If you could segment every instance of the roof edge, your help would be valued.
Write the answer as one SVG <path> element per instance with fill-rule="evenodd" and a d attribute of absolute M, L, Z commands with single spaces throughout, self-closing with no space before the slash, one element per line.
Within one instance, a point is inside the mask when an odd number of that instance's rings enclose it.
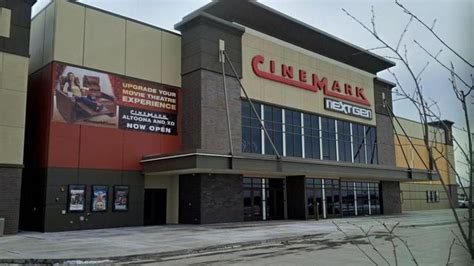
<path fill-rule="evenodd" d="M 187 15 L 189 16 L 184 17 L 182 21 L 179 22 L 173 27 L 177 30 L 181 31 L 185 25 L 196 19 L 203 18 L 213 22 L 215 22 L 219 24 L 224 25 L 233 29 L 241 32 L 245 32 L 245 28 L 241 26 L 218 17 L 210 14 L 203 11 L 199 11 L 192 14 L 192 16 Z"/>
<path fill-rule="evenodd" d="M 392 89 L 397 86 L 397 84 L 388 80 L 381 78 L 377 76 L 377 77 L 374 78 L 375 81 L 384 84 L 382 85 L 386 85 L 388 86 Z"/>
<path fill-rule="evenodd" d="M 316 32 L 342 43 L 351 47 L 361 52 L 376 58 L 390 65 L 387 69 L 396 65 L 395 62 L 392 61 L 383 57 L 358 46 L 333 35 L 308 24 L 279 11 L 263 4 L 255 0 L 253 1 L 248 1 L 248 3 L 255 5 L 270 12 L 274 13 L 309 29 Z M 217 2 L 220 0 L 213 0 Z"/>

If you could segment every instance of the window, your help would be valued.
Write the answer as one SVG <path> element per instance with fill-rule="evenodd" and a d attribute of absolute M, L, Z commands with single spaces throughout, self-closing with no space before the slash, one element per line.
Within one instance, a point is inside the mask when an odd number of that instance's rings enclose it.
<path fill-rule="evenodd" d="M 362 125 L 353 123 L 352 126 L 353 142 L 354 158 L 354 162 L 357 163 L 366 163 L 365 144 L 365 133 L 364 126 Z"/>
<path fill-rule="evenodd" d="M 378 164 L 377 136 L 376 128 L 364 125 L 296 111 L 259 103 L 254 103 L 257 113 L 262 118 L 271 140 L 280 154 L 285 156 L 298 157 L 346 162 L 352 162 L 366 164 Z M 252 110 L 250 104 L 247 100 L 242 100 L 242 152 L 274 155 L 275 153 L 270 141 L 265 134 L 256 115 Z"/>
<path fill-rule="evenodd" d="M 305 158 L 320 159 L 320 137 L 319 120 L 319 116 L 307 114 L 304 114 L 304 130 L 305 152 Z"/>
<path fill-rule="evenodd" d="M 381 212 L 380 208 L 379 189 L 379 184 L 377 183 L 369 183 L 369 189 L 370 201 L 371 215 L 373 215 L 380 214 Z"/>
<path fill-rule="evenodd" d="M 242 151 L 250 153 L 261 153 L 262 149 L 262 145 L 261 140 L 262 136 L 261 127 L 260 123 L 257 117 L 254 113 L 248 101 L 242 101 Z M 257 111 L 261 110 L 261 105 L 257 103 L 253 103 Z"/>
<path fill-rule="evenodd" d="M 285 110 L 285 129 L 286 151 L 286 156 L 302 157 L 302 143 L 301 122 L 301 113 L 299 112 L 289 110 Z"/>
<path fill-rule="evenodd" d="M 306 198 L 308 214 L 308 218 L 314 218 L 318 216 L 322 218 L 324 214 L 323 212 L 323 208 L 322 187 L 322 179 L 307 178 L 305 180 L 306 194 Z"/>
<path fill-rule="evenodd" d="M 362 215 L 368 215 L 369 213 L 369 209 L 368 190 L 367 183 L 357 182 L 356 181 L 357 210 L 357 215 L 361 216 Z"/>
<path fill-rule="evenodd" d="M 426 199 L 428 203 L 431 203 L 440 202 L 440 196 L 438 191 L 426 191 Z"/>
<path fill-rule="evenodd" d="M 243 190 L 244 212 L 244 221 L 262 220 L 263 214 L 262 215 L 263 210 L 262 208 L 263 204 L 262 197 L 262 189 L 263 185 L 262 178 L 243 178 Z"/>
<path fill-rule="evenodd" d="M 351 182 L 341 181 L 341 190 L 342 208 L 342 212 L 343 216 L 355 216 L 355 211 L 354 190 L 354 182 Z"/>
<path fill-rule="evenodd" d="M 376 128 L 374 127 L 367 127 L 366 131 L 367 155 L 367 164 L 378 164 L 377 140 L 376 132 Z"/>
<path fill-rule="evenodd" d="M 321 122 L 322 144 L 323 160 L 337 160 L 336 153 L 336 139 L 335 124 L 335 120 L 330 118 L 321 117 Z"/>
<path fill-rule="evenodd" d="M 281 108 L 264 105 L 264 116 L 263 121 L 264 119 L 265 126 L 275 147 L 280 155 L 284 154 L 283 153 L 283 144 L 282 121 L 282 110 Z M 265 137 L 265 154 L 275 154 L 275 153 L 271 144 L 267 137 Z"/>
<path fill-rule="evenodd" d="M 350 122 L 342 121 L 337 121 L 338 142 L 339 156 L 339 161 L 350 162 L 352 162 L 351 141 L 351 135 Z"/>

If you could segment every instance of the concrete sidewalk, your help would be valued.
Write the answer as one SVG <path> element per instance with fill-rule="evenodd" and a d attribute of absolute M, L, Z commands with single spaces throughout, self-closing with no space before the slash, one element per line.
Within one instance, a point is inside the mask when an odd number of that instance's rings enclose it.
<path fill-rule="evenodd" d="M 401 215 L 347 218 L 315 221 L 275 221 L 206 225 L 176 225 L 89 230 L 52 233 L 22 232 L 19 235 L 0 237 L 0 262 L 22 262 L 19 260 L 26 260 L 32 262 L 59 262 L 63 260 L 80 259 L 80 260 L 93 259 L 115 258 L 148 254 L 162 254 L 175 255 L 188 253 L 201 250 L 210 250 L 234 246 L 254 245 L 274 241 L 290 240 L 312 236 L 322 237 L 329 234 L 337 232 L 333 222 L 337 223 L 345 230 L 354 230 L 353 226 L 346 223 L 348 221 L 363 226 L 373 224 L 375 219 L 391 224 L 400 223 L 400 228 L 434 226 L 454 223 L 454 219 L 450 210 L 408 212 Z M 460 217 L 465 216 L 465 210 L 461 210 Z"/>

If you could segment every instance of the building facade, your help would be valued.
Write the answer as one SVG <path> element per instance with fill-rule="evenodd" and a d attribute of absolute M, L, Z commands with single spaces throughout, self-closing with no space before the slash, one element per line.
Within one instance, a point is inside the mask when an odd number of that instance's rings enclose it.
<path fill-rule="evenodd" d="M 283 219 L 307 219 L 400 213 L 404 205 L 403 182 L 423 181 L 432 182 L 440 178 L 427 170 L 399 164 L 392 118 L 386 106 L 392 106 L 391 93 L 394 84 L 376 77 L 377 72 L 392 67 L 394 63 L 291 18 L 257 2 L 225 0 L 213 2 L 183 18 L 176 26 L 177 34 L 82 4 L 68 1 L 54 1 L 33 19 L 31 37 L 25 160 L 22 194 L 21 227 L 28 230 L 56 231 L 125 226 L 186 223 L 195 224 Z"/>
<path fill-rule="evenodd" d="M 435 169 L 435 163 L 447 188 L 447 193 L 443 186 L 441 180 L 436 180 L 401 183 L 401 192 L 402 211 L 441 209 L 450 208 L 449 197 L 453 200 L 454 206 L 457 206 L 457 192 L 458 186 L 456 174 L 456 168 L 455 155 L 453 143 L 453 122 L 444 120 L 436 123 L 431 123 L 428 127 L 429 132 L 428 141 L 432 148 L 434 160 L 430 163 L 429 157 L 424 140 L 423 127 L 421 123 L 401 118 L 397 118 L 400 124 L 395 123 L 395 140 L 396 162 L 397 166 L 412 169 Z"/>
<path fill-rule="evenodd" d="M 0 218 L 5 218 L 5 234 L 17 233 L 18 229 L 21 183 L 23 164 L 23 156 L 27 87 L 29 52 L 28 54 L 31 13 L 31 6 L 37 1 L 29 0 L 6 0 L 0 2 Z"/>

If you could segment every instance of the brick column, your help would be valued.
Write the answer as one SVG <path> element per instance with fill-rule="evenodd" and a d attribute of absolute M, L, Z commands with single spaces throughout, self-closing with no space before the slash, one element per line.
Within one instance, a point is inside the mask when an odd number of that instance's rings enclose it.
<path fill-rule="evenodd" d="M 303 219 L 301 220 L 307 219 L 306 199 L 305 190 L 305 176 L 290 176 L 286 177 L 287 207 L 288 219 Z"/>
<path fill-rule="evenodd" d="M 0 218 L 5 218 L 5 234 L 14 234 L 18 232 L 19 217 L 20 207 L 21 183 L 21 178 L 22 168 L 4 168 L 0 167 Z"/>
<path fill-rule="evenodd" d="M 385 181 L 380 182 L 381 195 L 381 199 L 382 209 L 384 215 L 395 214 L 401 214 L 400 186 L 400 182 Z"/>

